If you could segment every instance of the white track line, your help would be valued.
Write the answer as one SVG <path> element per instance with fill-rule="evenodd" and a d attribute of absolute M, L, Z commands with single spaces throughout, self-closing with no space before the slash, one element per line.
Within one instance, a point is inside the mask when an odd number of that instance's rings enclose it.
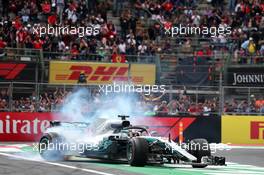
<path fill-rule="evenodd" d="M 250 149 L 248 150 L 253 149 L 264 149 L 264 146 L 228 146 L 229 149 Z"/>
<path fill-rule="evenodd" d="M 78 170 L 90 173 L 93 173 L 101 175 L 115 175 L 113 174 L 103 172 L 90 169 L 80 168 L 74 166 L 64 165 L 66 164 L 57 163 L 42 161 L 29 159 L 24 157 L 10 154 L 2 153 L 0 153 L 0 155 L 4 156 L 9 157 L 20 159 L 27 160 L 27 161 L 38 162 L 50 165 L 54 165 L 55 166 L 67 168 L 72 169 Z"/>

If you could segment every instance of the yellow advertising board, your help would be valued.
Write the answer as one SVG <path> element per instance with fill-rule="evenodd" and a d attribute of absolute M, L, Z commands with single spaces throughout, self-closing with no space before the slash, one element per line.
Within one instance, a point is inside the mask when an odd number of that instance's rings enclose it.
<path fill-rule="evenodd" d="M 80 75 L 82 73 L 86 74 L 88 84 L 110 84 L 114 82 L 121 82 L 119 81 L 125 82 L 130 81 L 136 84 L 143 84 L 141 85 L 147 84 L 151 85 L 155 84 L 156 70 L 155 65 L 149 64 L 136 64 L 114 63 L 109 63 L 87 62 L 83 62 L 51 61 L 49 71 L 49 83 L 54 83 L 59 84 L 57 83 L 68 84 L 73 84 L 77 83 Z"/>
<path fill-rule="evenodd" d="M 226 115 L 222 116 L 222 126 L 221 130 L 222 138 L 222 143 L 241 144 L 264 144 L 264 116 L 241 116 Z"/>

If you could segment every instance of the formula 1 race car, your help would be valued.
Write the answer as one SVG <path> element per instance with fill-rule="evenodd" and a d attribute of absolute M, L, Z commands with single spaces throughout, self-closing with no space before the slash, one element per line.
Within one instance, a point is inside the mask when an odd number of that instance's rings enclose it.
<path fill-rule="evenodd" d="M 93 132 L 89 123 L 50 121 L 50 127 L 47 131 L 41 138 L 39 144 L 39 152 L 43 159 L 50 161 L 63 160 L 67 156 L 77 156 L 91 158 L 113 160 L 123 160 L 127 162 L 132 166 L 142 166 L 155 163 L 161 164 L 166 163 L 170 163 L 187 164 L 191 165 L 195 168 L 203 168 L 209 165 L 225 165 L 225 157 L 220 157 L 212 156 L 209 144 L 205 139 L 194 139 L 187 143 L 180 145 L 171 140 L 170 137 L 166 138 L 154 136 L 155 132 L 153 131 L 149 132 L 148 126 L 132 126 L 130 122 L 126 118 L 129 116 L 119 116 L 122 120 L 105 120 L 100 122 L 100 127 L 95 127 Z M 94 133 L 86 139 L 84 137 L 85 133 Z M 72 138 L 68 137 L 72 134 Z"/>

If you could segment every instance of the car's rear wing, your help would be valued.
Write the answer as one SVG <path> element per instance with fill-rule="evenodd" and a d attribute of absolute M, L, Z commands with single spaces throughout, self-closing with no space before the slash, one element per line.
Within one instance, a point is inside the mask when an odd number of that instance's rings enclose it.
<path fill-rule="evenodd" d="M 130 117 L 129 116 L 123 115 L 119 115 L 117 116 L 121 118 L 121 120 L 127 120 L 125 119 Z"/>

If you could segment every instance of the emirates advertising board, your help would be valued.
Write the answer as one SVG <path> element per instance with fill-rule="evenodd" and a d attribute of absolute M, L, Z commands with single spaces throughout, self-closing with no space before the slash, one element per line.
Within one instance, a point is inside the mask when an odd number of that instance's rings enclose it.
<path fill-rule="evenodd" d="M 177 141 L 180 133 L 180 126 L 182 126 L 183 133 L 184 139 L 188 140 L 190 139 L 203 137 L 208 139 L 209 142 L 220 142 L 221 124 L 220 117 L 198 117 L 190 116 L 186 117 L 174 116 L 139 116 L 138 119 L 131 121 L 133 124 L 137 124 L 149 126 L 150 131 L 155 130 L 160 135 L 158 136 L 167 137 L 170 135 L 172 139 Z M 0 142 L 21 142 L 38 141 L 42 135 L 49 126 L 52 120 L 68 121 L 70 120 L 60 114 L 56 113 L 35 113 L 25 112 L 21 113 L 15 112 L 0 112 Z"/>

